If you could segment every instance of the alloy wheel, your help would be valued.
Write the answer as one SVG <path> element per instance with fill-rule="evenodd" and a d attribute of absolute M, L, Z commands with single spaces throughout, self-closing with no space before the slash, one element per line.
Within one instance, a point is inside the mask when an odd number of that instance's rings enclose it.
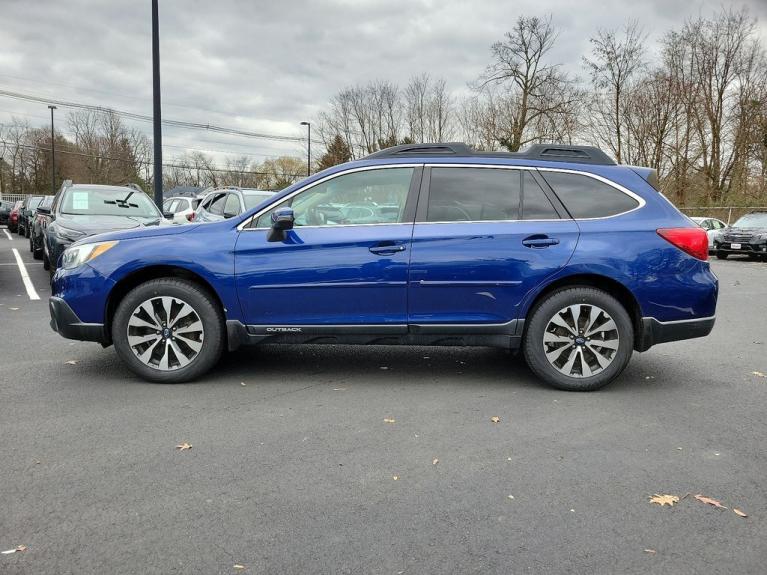
<path fill-rule="evenodd" d="M 543 344 L 545 355 L 553 367 L 567 377 L 580 378 L 590 377 L 601 372 L 611 364 L 616 357 L 620 341 L 617 325 L 612 317 L 603 309 L 597 306 L 588 304 L 574 304 L 560 309 L 549 321 L 543 334 Z"/>
<path fill-rule="evenodd" d="M 203 345 L 204 337 L 204 327 L 199 315 L 191 305 L 177 297 L 159 296 L 144 300 L 131 314 L 127 327 L 127 339 L 131 350 L 141 362 L 152 368 L 163 371 L 171 371 L 186 367 L 197 357 Z"/>

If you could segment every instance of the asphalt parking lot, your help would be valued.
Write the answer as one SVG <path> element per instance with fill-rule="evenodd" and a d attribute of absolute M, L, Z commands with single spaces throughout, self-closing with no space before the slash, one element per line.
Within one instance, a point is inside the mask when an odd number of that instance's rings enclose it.
<path fill-rule="evenodd" d="M 137 379 L 121 365 L 112 349 L 63 339 L 48 328 L 48 275 L 30 255 L 27 240 L 0 232 L 0 551 L 26 545 L 26 551 L 0 555 L 0 574 L 163 573 L 388 573 L 392 574 L 461 573 L 764 573 L 767 556 L 767 417 L 767 275 L 767 264 L 735 260 L 711 262 L 721 284 L 717 324 L 711 337 L 659 346 L 635 357 L 621 379 L 600 392 L 581 394 L 556 391 L 539 384 L 521 361 L 500 350 L 443 348 L 269 347 L 242 350 L 225 358 L 218 369 L 195 384 L 153 385 Z M 40 300 L 31 300 L 12 248 L 17 249 Z M 673 494 L 682 500 L 672 508 L 649 503 L 652 494 Z M 726 510 L 695 500 L 696 493 L 719 500 Z M 185 441 L 193 448 L 176 450 Z"/>

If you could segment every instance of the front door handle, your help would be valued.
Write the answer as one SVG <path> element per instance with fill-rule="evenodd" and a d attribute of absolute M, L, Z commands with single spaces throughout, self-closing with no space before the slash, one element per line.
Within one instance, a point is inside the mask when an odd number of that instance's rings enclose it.
<path fill-rule="evenodd" d="M 395 244 L 392 242 L 381 242 L 380 244 L 370 247 L 369 250 L 372 253 L 378 255 L 391 255 L 395 253 L 404 251 L 406 249 L 404 245 L 399 244 Z"/>
<path fill-rule="evenodd" d="M 543 235 L 536 235 L 525 238 L 521 243 L 527 247 L 534 248 L 544 248 L 550 246 L 559 244 L 559 240 L 556 238 L 551 238 L 547 236 Z"/>

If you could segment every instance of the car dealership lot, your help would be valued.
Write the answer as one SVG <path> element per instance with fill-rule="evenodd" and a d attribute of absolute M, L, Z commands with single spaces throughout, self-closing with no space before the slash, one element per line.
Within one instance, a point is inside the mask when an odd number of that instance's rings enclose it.
<path fill-rule="evenodd" d="M 717 324 L 709 338 L 663 345 L 636 356 L 620 379 L 599 393 L 578 394 L 555 391 L 537 382 L 521 361 L 495 349 L 308 346 L 247 348 L 231 355 L 199 382 L 179 385 L 148 384 L 135 377 L 118 361 L 113 349 L 63 339 L 48 328 L 47 274 L 29 252 L 27 240 L 0 231 L 0 490 L 0 551 L 26 544 L 27 551 L 0 556 L 0 573 L 622 573 L 762 573 L 767 547 L 766 431 L 767 379 L 754 373 L 767 373 L 767 264 L 735 260 L 711 262 L 721 284 Z M 694 500 L 699 492 L 748 513 L 747 519 Z M 654 494 L 689 495 L 673 508 L 654 506 L 647 499 Z M 40 301 L 31 300 L 11 248 L 17 249 Z M 174 447 L 186 441 L 193 449 L 181 451 Z"/>

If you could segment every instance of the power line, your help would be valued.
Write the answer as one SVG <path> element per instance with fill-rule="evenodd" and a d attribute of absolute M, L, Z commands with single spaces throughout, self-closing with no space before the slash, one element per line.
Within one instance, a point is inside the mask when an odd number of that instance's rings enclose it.
<path fill-rule="evenodd" d="M 151 116 L 104 107 L 66 101 L 4 90 L 0 90 L 0 95 L 13 99 L 43 104 L 52 104 L 66 108 L 81 109 L 115 114 L 138 121 L 152 122 Z M 306 138 L 276 135 L 248 131 L 208 124 L 167 119 L 163 119 L 162 124 L 168 126 L 209 131 L 219 133 L 278 141 L 285 141 L 302 143 L 306 142 Z M 315 140 L 314 143 L 323 144 L 322 140 Z"/>
<path fill-rule="evenodd" d="M 132 160 L 101 155 L 99 154 L 92 154 L 57 148 L 57 153 L 66 154 L 105 160 L 115 161 L 130 164 L 149 165 L 153 165 L 154 161 L 136 159 Z M 213 172 L 243 174 L 268 175 L 276 175 L 270 172 L 247 170 L 237 170 L 214 168 L 207 166 L 201 170 Z M 50 148 L 31 144 L 19 144 L 3 140 L 0 140 L 0 144 L 12 145 L 12 146 L 49 152 Z M 161 166 L 174 168 L 194 170 L 199 168 L 194 166 L 172 163 L 167 163 L 163 162 Z M 280 175 L 293 178 L 306 178 L 306 173 L 296 174 L 280 174 Z"/>

